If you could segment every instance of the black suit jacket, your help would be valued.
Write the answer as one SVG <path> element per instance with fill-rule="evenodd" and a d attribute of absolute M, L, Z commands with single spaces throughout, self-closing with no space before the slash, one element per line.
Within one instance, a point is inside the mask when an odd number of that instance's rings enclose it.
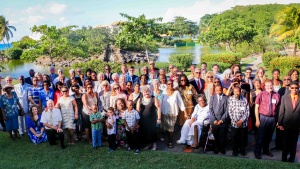
<path fill-rule="evenodd" d="M 202 94 L 204 89 L 205 82 L 202 78 L 201 80 L 200 78 L 201 88 L 199 91 L 197 84 L 197 83 L 194 78 L 188 82 L 191 82 L 189 83 L 193 85 L 196 90 L 198 94 Z"/>
<path fill-rule="evenodd" d="M 214 121 L 217 120 L 222 120 L 223 122 L 220 126 L 220 127 L 228 125 L 229 121 L 227 108 L 228 102 L 228 98 L 227 96 L 223 94 L 221 99 L 219 107 L 217 106 L 218 102 L 218 99 L 216 94 L 212 96 L 211 96 L 209 104 L 210 118 L 210 124 L 213 125 Z"/>
<path fill-rule="evenodd" d="M 294 110 L 292 104 L 292 99 L 290 94 L 286 94 L 282 97 L 281 101 L 279 113 L 278 120 L 278 124 L 279 126 L 283 126 L 284 129 L 299 129 L 300 127 L 300 96 L 297 101 Z"/>
<path fill-rule="evenodd" d="M 27 77 L 26 79 L 25 77 L 25 83 L 32 85 L 32 81 L 31 77 Z"/>
<path fill-rule="evenodd" d="M 109 73 L 108 77 L 106 73 L 104 75 L 104 79 L 108 81 L 110 83 L 111 80 L 112 82 L 112 73 Z"/>

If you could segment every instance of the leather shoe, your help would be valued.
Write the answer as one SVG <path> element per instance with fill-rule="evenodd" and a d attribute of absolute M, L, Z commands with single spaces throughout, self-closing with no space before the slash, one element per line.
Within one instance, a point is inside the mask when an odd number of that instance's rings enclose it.
<path fill-rule="evenodd" d="M 218 150 L 214 150 L 214 154 L 218 154 L 220 152 Z"/>
<path fill-rule="evenodd" d="M 232 155 L 236 157 L 238 154 L 235 150 L 234 152 L 233 150 Z"/>
<path fill-rule="evenodd" d="M 240 152 L 241 156 L 245 156 L 247 154 L 243 151 Z"/>
<path fill-rule="evenodd" d="M 225 150 L 221 150 L 220 152 L 221 154 L 225 154 Z"/>
<path fill-rule="evenodd" d="M 255 154 L 255 158 L 257 159 L 261 159 L 261 155 L 256 153 Z"/>
<path fill-rule="evenodd" d="M 262 153 L 270 157 L 271 157 L 275 156 L 270 152 L 265 152 L 267 153 Z"/>

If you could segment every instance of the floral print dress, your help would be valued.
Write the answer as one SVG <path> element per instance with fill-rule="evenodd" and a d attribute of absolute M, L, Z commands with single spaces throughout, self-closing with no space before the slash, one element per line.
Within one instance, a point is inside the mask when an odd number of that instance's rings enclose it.
<path fill-rule="evenodd" d="M 192 84 L 188 86 L 182 86 L 178 87 L 178 90 L 181 96 L 183 101 L 186 108 L 186 111 L 189 117 L 192 113 L 193 113 L 195 100 L 196 100 L 197 92 Z M 179 115 L 179 125 L 183 125 L 187 119 L 184 116 L 184 112 L 181 111 Z"/>
<path fill-rule="evenodd" d="M 124 121 L 123 116 L 123 112 L 117 111 L 115 112 L 116 120 L 117 127 L 116 130 L 116 140 L 117 144 L 115 145 L 122 147 L 125 145 L 126 141 L 126 134 Z"/>

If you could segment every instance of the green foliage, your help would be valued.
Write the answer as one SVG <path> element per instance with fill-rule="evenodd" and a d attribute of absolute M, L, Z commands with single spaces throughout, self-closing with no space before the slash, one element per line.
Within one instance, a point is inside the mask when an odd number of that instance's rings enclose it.
<path fill-rule="evenodd" d="M 207 62 L 205 63 L 212 62 L 216 62 L 232 64 L 239 64 L 243 55 L 239 53 L 226 52 L 224 53 L 212 54 L 208 54 L 201 56 L 201 62 Z"/>
<path fill-rule="evenodd" d="M 72 66 L 73 68 L 77 68 L 80 67 L 83 71 L 84 72 L 89 68 L 97 72 L 104 72 L 106 64 L 107 65 L 109 65 L 111 69 L 111 72 L 121 72 L 121 67 L 119 63 L 111 62 L 104 62 L 100 60 L 93 60 L 83 63 L 77 63 Z"/>
<path fill-rule="evenodd" d="M 176 16 L 172 22 L 169 22 L 170 35 L 173 36 L 180 37 L 180 38 L 184 36 L 184 35 L 193 36 L 197 34 L 199 28 L 198 27 L 196 24 L 196 22 L 193 22 L 189 20 L 186 18 L 180 16 Z"/>
<path fill-rule="evenodd" d="M 9 21 L 7 21 L 3 15 L 0 15 L 0 41 L 1 41 L 5 44 L 9 44 L 9 40 L 13 37 L 13 34 L 11 30 L 17 31 L 15 30 L 17 29 L 13 26 L 9 25 Z M 6 39 L 6 43 L 5 41 Z"/>
<path fill-rule="evenodd" d="M 271 25 L 275 23 L 275 16 L 279 11 L 284 9 L 287 6 L 295 6 L 299 9 L 300 5 L 298 4 L 289 5 L 275 4 L 268 4 L 266 5 L 257 5 L 241 6 L 237 6 L 231 9 L 218 14 L 207 15 L 203 16 L 200 20 L 199 27 L 199 31 L 200 35 L 198 38 L 201 43 L 205 45 L 215 46 L 216 45 L 224 45 L 228 46 L 229 50 L 234 51 L 241 52 L 245 55 L 248 55 L 253 52 L 259 52 L 274 51 L 280 49 L 282 45 L 278 45 L 274 40 L 268 37 L 270 30 Z M 295 22 L 295 16 L 293 21 Z"/>
<path fill-rule="evenodd" d="M 194 59 L 194 56 L 191 54 L 187 53 L 184 53 L 180 54 L 173 54 L 169 57 L 169 61 L 177 67 L 182 70 L 187 70 L 185 69 L 189 68 L 192 63 Z"/>
<path fill-rule="evenodd" d="M 36 48 L 38 44 L 36 40 L 33 39 L 28 36 L 26 36 L 22 37 L 19 41 L 15 42 L 12 42 L 13 46 L 16 47 L 23 49 L 27 49 Z"/>
<path fill-rule="evenodd" d="M 280 54 L 277 52 L 267 52 L 262 55 L 262 59 L 264 66 L 268 68 L 270 66 L 270 62 L 272 59 L 280 57 Z"/>
<path fill-rule="evenodd" d="M 12 48 L 10 48 L 6 49 L 4 55 L 5 53 L 5 57 L 6 56 L 10 59 L 20 59 L 20 57 L 22 54 L 22 49 L 14 47 Z"/>
<path fill-rule="evenodd" d="M 217 64 L 219 67 L 219 72 L 224 72 L 226 69 L 231 68 L 232 64 L 219 62 L 207 62 L 207 70 L 212 70 L 212 66 L 215 64 Z M 197 67 L 201 67 L 201 64 L 200 64 L 198 65 L 197 66 Z"/>
<path fill-rule="evenodd" d="M 284 56 L 286 57 L 281 57 L 275 58 L 270 61 L 269 68 L 271 70 L 275 68 L 276 68 L 280 69 L 281 73 L 282 74 L 286 75 L 290 69 L 295 68 L 299 70 L 300 70 L 300 59 L 299 57 L 291 56 Z"/>
<path fill-rule="evenodd" d="M 168 70 L 168 68 L 170 64 L 169 62 L 156 62 L 155 64 L 155 68 L 156 67 L 160 69 L 162 68 L 166 70 L 167 72 Z"/>
<path fill-rule="evenodd" d="M 43 52 L 41 49 L 25 49 L 27 50 L 23 50 L 23 52 L 21 56 L 20 55 L 20 59 L 24 60 L 33 61 L 44 53 Z"/>
<path fill-rule="evenodd" d="M 119 33 L 116 36 L 116 44 L 119 48 L 127 50 L 138 51 L 146 51 L 146 55 L 148 51 L 157 51 L 158 47 L 158 46 L 157 42 L 161 40 L 160 34 L 164 31 L 161 30 L 163 30 L 158 23 L 158 22 L 162 21 L 162 18 L 160 18 L 146 19 L 146 15 L 141 15 L 138 17 L 133 17 L 126 14 L 121 13 L 120 15 L 123 17 L 127 19 L 127 21 L 119 23 L 120 29 Z"/>

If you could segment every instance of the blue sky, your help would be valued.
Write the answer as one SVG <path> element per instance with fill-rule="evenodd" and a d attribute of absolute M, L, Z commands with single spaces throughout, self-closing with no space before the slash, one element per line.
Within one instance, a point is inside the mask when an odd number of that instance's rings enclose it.
<path fill-rule="evenodd" d="M 176 16 L 183 16 L 196 22 L 205 14 L 209 13 L 209 14 L 221 12 L 237 5 L 263 4 L 276 3 L 288 4 L 291 3 L 299 3 L 299 0 L 83 0 L 35 0 L 11 0 L 1 4 L 0 9 L 0 14 L 5 16 L 9 23 L 17 28 L 17 32 L 14 32 L 14 37 L 10 40 L 15 41 L 26 35 L 31 35 L 30 28 L 34 25 L 39 25 L 46 24 L 61 27 L 69 25 L 88 26 L 107 25 L 115 21 L 124 20 L 118 13 L 125 13 L 133 16 L 137 16 L 144 14 L 149 18 L 163 17 L 163 22 L 171 21 Z"/>

